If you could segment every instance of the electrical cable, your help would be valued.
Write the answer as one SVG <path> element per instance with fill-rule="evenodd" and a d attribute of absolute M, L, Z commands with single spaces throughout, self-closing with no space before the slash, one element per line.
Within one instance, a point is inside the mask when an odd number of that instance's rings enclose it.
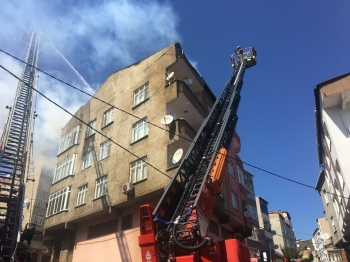
<path fill-rule="evenodd" d="M 33 66 L 18 58 L 1 49 L 0 50 L 0 51 L 13 58 L 19 61 L 32 67 L 50 77 L 64 84 L 85 94 L 91 97 L 120 111 L 127 114 L 140 120 L 143 120 L 143 118 L 137 116 L 124 110 L 113 105 L 82 90 L 46 72 L 34 66 Z M 256 166 L 243 161 L 239 159 L 233 157 L 227 156 L 227 157 L 238 161 L 246 165 L 264 172 L 282 179 L 307 187 L 312 189 L 317 190 L 314 186 L 311 186 L 306 184 L 277 174 Z M 192 143 L 194 142 L 192 140 L 177 134 L 166 129 L 149 121 L 143 121 L 149 124 L 159 128 L 169 133 Z M 326 193 L 346 199 L 350 199 L 350 198 L 338 195 L 334 193 L 328 192 L 326 190 Z M 168 52 L 170 50 L 167 50 L 164 54 L 155 61 L 152 64 L 158 60 Z M 220 152 L 215 152 L 218 153 Z"/>
<path fill-rule="evenodd" d="M 88 123 L 85 122 L 76 116 L 71 113 L 66 109 L 58 104 L 30 85 L 22 80 L 11 72 L 1 65 L 0 66 L 0 67 L 18 80 L 20 81 L 37 92 L 39 94 L 55 105 L 60 108 L 71 116 L 79 121 L 85 125 L 88 126 Z M 116 142 L 98 130 L 90 126 L 90 128 L 101 135 L 109 140 L 116 145 L 137 158 L 137 160 L 141 160 L 142 161 L 162 174 L 170 179 L 172 178 L 153 165 L 142 159 L 142 157 L 140 157 L 135 154 L 126 148 Z"/>
<path fill-rule="evenodd" d="M 54 104 L 79 121 L 88 126 L 88 124 L 83 121 L 77 117 L 76 117 L 64 108 L 59 105 L 34 88 L 16 76 L 11 72 L 5 68 L 1 65 L 0 66 L 0 67 L 6 71 L 14 77 L 28 86 L 34 90 L 49 101 Z M 252 167 L 276 176 L 301 185 L 308 187 L 315 188 L 299 182 L 281 176 L 271 172 L 247 163 L 235 158 L 231 157 L 232 158 L 239 161 Z M 142 160 L 142 159 L 114 141 L 109 138 L 99 131 L 93 128 L 92 128 L 94 131 L 100 134 L 112 142 L 137 158 Z M 230 210 L 222 209 L 233 215 L 242 219 L 243 218 L 244 220 L 261 229 L 265 229 L 250 221 L 243 217 L 241 217 L 229 211 Z M 164 175 L 171 179 L 171 177 L 166 174 L 147 162 L 148 165 L 152 167 L 159 172 Z M 292 240 L 291 238 L 279 235 L 279 236 Z"/>

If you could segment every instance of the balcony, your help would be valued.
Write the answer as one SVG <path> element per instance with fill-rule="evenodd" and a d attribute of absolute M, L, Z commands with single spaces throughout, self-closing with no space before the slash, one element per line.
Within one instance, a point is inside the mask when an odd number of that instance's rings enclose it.
<path fill-rule="evenodd" d="M 194 130 L 198 131 L 204 119 L 208 114 L 211 107 L 211 103 L 207 105 L 201 103 L 195 94 L 191 90 L 187 84 L 183 81 L 175 80 L 170 83 L 166 88 L 172 91 L 176 92 L 176 99 L 170 101 L 167 105 L 167 114 L 171 115 L 176 119 L 181 118 L 185 119 L 191 125 Z"/>
<path fill-rule="evenodd" d="M 167 168 L 172 168 L 173 166 L 177 166 L 178 163 L 173 162 L 173 157 L 175 153 L 179 148 L 183 149 L 183 155 L 185 155 L 187 151 L 191 144 L 191 142 L 194 138 L 196 134 L 196 133 L 193 128 L 189 125 L 185 119 L 176 119 L 170 124 L 169 133 L 169 141 L 167 149 Z"/>

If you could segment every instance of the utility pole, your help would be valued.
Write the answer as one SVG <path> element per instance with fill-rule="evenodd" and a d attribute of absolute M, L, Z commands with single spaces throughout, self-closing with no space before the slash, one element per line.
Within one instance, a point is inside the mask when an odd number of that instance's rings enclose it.
<path fill-rule="evenodd" d="M 42 33 L 34 31 L 30 26 L 25 31 L 22 38 L 28 45 L 25 62 L 21 75 L 21 79 L 18 83 L 13 106 L 8 108 L 10 112 L 0 142 L 0 206 L 1 218 L 4 224 L 0 230 L 1 243 L 0 244 L 0 255 L 4 261 L 13 261 L 21 232 L 22 215 L 26 178 L 26 166 L 29 153 L 28 151 L 30 143 L 33 123 L 33 89 L 28 86 L 34 87 L 36 79 L 36 70 L 41 43 Z"/>

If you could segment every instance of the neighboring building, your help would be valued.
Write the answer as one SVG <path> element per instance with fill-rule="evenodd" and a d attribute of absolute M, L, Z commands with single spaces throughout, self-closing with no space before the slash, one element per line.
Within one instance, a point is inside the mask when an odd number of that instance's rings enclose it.
<path fill-rule="evenodd" d="M 261 240 L 261 235 L 259 226 L 257 206 L 255 200 L 255 193 L 253 181 L 253 175 L 244 169 L 243 172 L 238 172 L 239 178 L 239 183 L 242 200 L 245 208 L 245 214 L 247 214 L 248 218 L 251 223 L 253 227 L 252 232 L 252 236 L 245 239 L 245 243 L 250 251 L 251 257 L 255 257 L 259 254 L 262 249 Z M 238 156 L 237 157 L 239 160 Z"/>
<path fill-rule="evenodd" d="M 325 217 L 331 229 L 331 235 L 333 244 L 338 248 L 343 248 L 346 250 L 348 261 L 350 253 L 348 249 L 350 246 L 350 215 L 349 211 L 350 203 L 350 195 L 349 191 L 350 181 L 350 92 L 350 73 L 319 83 L 314 90 L 316 105 L 315 111 L 319 165 L 322 169 L 317 182 L 316 187 L 322 199 L 325 211 Z"/>
<path fill-rule="evenodd" d="M 141 261 L 141 253 L 138 245 L 139 227 L 139 206 L 147 203 L 156 205 L 168 184 L 179 163 L 178 149 L 182 148 L 185 154 L 204 120 L 212 107 L 216 98 L 203 79 L 187 60 L 179 44 L 173 44 L 149 57 L 112 74 L 108 78 L 96 92 L 94 96 L 110 104 L 105 104 L 93 98 L 79 109 L 74 115 L 89 125 L 89 128 L 73 117 L 63 128 L 54 177 L 45 220 L 45 234 L 46 244 L 54 247 L 52 261 Z M 242 239 L 251 235 L 252 225 L 242 219 L 244 206 L 238 181 L 240 172 L 237 166 L 244 170 L 241 163 L 236 163 L 236 155 L 240 149 L 239 135 L 234 134 L 232 144 L 228 151 L 229 161 L 222 194 L 218 197 L 209 226 L 210 235 L 216 240 L 235 237 Z M 171 115 L 175 121 L 170 122 L 165 115 Z M 105 136 L 95 132 L 92 128 L 101 131 Z M 163 129 L 154 125 L 161 125 Z"/>
<path fill-rule="evenodd" d="M 26 184 L 25 199 L 24 198 L 23 213 L 22 229 L 23 231 L 28 223 L 35 224 L 35 232 L 31 242 L 30 247 L 36 251 L 36 255 L 39 256 L 41 261 L 46 261 L 44 257 L 49 258 L 45 253 L 39 251 L 45 251 L 46 253 L 47 248 L 43 244 L 43 228 L 44 222 L 52 181 L 54 171 L 49 168 L 36 165 L 38 167 L 29 169 L 28 180 Z M 26 240 L 24 240 L 24 244 L 28 244 Z"/>
<path fill-rule="evenodd" d="M 271 228 L 271 224 L 269 216 L 268 206 L 268 202 L 262 198 L 260 197 L 256 197 L 255 199 L 256 203 L 258 216 L 260 231 L 261 245 L 263 250 L 274 250 L 274 245 L 272 232 Z"/>
<path fill-rule="evenodd" d="M 273 235 L 273 241 L 277 248 L 275 250 L 280 253 L 282 253 L 281 248 L 282 247 L 284 247 L 297 248 L 294 234 L 294 230 L 292 226 L 291 219 L 291 218 L 288 212 L 284 211 L 269 211 L 269 217 L 271 224 L 271 230 L 275 230 L 273 231 L 277 233 Z"/>
<path fill-rule="evenodd" d="M 313 241 L 315 248 L 317 258 L 320 262 L 343 261 L 348 261 L 346 256 L 345 249 L 338 249 L 334 247 L 332 241 L 332 236 L 331 238 L 332 233 L 328 223 L 324 217 L 316 219 L 317 227 L 314 232 L 313 237 Z"/>

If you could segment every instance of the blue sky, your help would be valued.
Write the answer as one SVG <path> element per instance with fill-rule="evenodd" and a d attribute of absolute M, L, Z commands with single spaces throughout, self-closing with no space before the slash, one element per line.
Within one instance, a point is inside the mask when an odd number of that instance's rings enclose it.
<path fill-rule="evenodd" d="M 25 1 L 19 6 L 11 2 L 4 3 L 0 11 L 0 48 L 22 58 L 25 44 L 20 38 L 27 23 L 45 32 L 46 42 L 40 55 L 39 67 L 88 91 L 95 89 L 113 72 L 141 59 L 174 42 L 180 42 L 186 54 L 215 93 L 219 95 L 231 72 L 229 56 L 237 46 L 255 46 L 258 53 L 258 65 L 247 70 L 244 80 L 237 128 L 242 144 L 240 156 L 244 161 L 297 181 L 314 186 L 320 170 L 318 166 L 315 134 L 313 89 L 318 83 L 349 72 L 350 50 L 350 1 L 278 1 L 274 0 L 268 1 L 218 1 L 126 1 L 80 2 L 72 5 L 73 1 Z M 269 201 L 269 210 L 285 210 L 290 213 L 296 236 L 303 239 L 310 238 L 316 226 L 316 218 L 324 216 L 321 200 L 316 191 L 272 176 L 249 167 L 245 168 L 253 174 L 256 194 Z M 70 118 L 44 101 L 38 101 L 37 135 L 42 138 L 36 140 L 37 155 L 41 156 L 56 153 L 57 147 L 53 150 L 45 146 L 51 141 L 58 141 L 62 124 Z M 73 112 L 88 99 L 41 75 L 39 88 Z M 0 71 L 1 96 L 5 103 L 11 105 L 17 81 Z M 19 75 L 21 70 L 20 64 L 0 53 L 0 63 Z M 50 42 L 58 49 L 91 86 L 87 86 L 52 47 Z M 7 111 L 0 109 L 0 132 L 6 117 Z"/>

